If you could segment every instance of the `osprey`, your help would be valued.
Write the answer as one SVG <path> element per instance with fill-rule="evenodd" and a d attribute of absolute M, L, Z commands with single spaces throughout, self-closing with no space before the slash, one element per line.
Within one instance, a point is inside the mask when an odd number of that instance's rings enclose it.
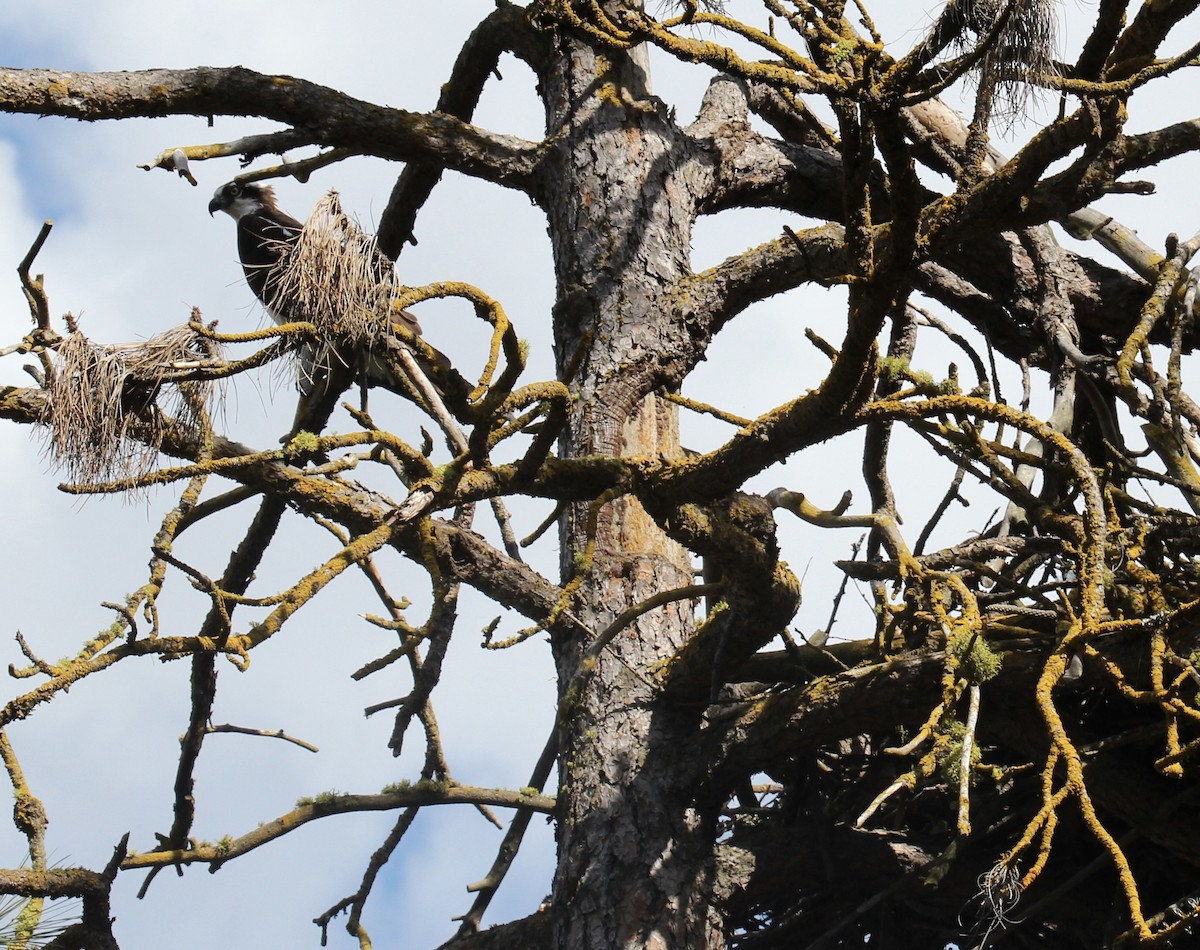
<path fill-rule="evenodd" d="M 287 290 L 285 284 L 286 258 L 299 239 L 304 225 L 278 208 L 272 187 L 264 185 L 231 181 L 218 188 L 208 206 L 210 216 L 219 210 L 228 213 L 237 223 L 238 252 L 247 283 L 275 322 L 279 324 L 310 319 L 302 306 Z M 299 353 L 301 391 L 308 395 L 314 380 L 328 364 L 329 355 L 316 352 L 311 346 L 304 346 Z M 404 393 L 412 388 L 398 383 L 396 373 L 380 359 L 368 357 L 365 362 L 367 382 Z M 382 283 L 390 278 L 393 263 L 377 251 L 369 265 Z M 421 330 L 417 319 L 405 310 L 392 313 L 412 332 L 420 334 Z M 439 352 L 436 364 L 440 370 L 448 367 L 449 361 Z"/>

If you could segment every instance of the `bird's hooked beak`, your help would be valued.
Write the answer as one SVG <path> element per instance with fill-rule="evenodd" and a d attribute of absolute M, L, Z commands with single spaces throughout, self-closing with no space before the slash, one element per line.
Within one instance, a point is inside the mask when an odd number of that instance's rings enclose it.
<path fill-rule="evenodd" d="M 271 189 L 262 186 L 249 184 L 244 185 L 235 180 L 227 183 L 216 190 L 208 206 L 210 216 L 222 210 L 237 221 L 247 214 L 254 213 L 273 205 Z"/>

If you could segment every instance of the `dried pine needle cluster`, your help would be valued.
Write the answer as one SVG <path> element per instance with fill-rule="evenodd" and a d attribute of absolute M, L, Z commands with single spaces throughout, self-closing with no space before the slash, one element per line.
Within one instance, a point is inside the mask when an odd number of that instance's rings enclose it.
<path fill-rule="evenodd" d="M 269 287 L 272 301 L 286 302 L 286 307 L 271 307 L 312 323 L 322 337 L 333 337 L 369 347 L 387 333 L 390 323 L 384 316 L 388 313 L 397 288 L 392 262 L 378 250 L 374 236 L 368 235 L 343 211 L 336 191 L 331 191 L 319 200 Z"/>
<path fill-rule="evenodd" d="M 1057 18 L 1054 0 L 958 0 L 946 12 L 962 29 L 956 44 L 961 50 L 978 42 L 985 47 L 977 67 L 982 90 L 991 90 L 993 114 L 1013 121 L 1024 113 L 1029 96 L 1036 91 L 1038 79 L 1056 74 L 1054 55 L 1057 37 Z"/>
<path fill-rule="evenodd" d="M 183 324 L 136 344 L 97 344 L 75 329 L 58 344 L 54 368 L 46 383 L 48 399 L 43 422 L 48 432 L 47 450 L 52 461 L 72 482 L 87 483 L 143 474 L 152 469 L 170 425 L 181 425 L 193 430 L 204 426 L 210 400 L 218 390 L 211 381 L 187 379 L 189 370 L 219 358 L 215 343 Z"/>

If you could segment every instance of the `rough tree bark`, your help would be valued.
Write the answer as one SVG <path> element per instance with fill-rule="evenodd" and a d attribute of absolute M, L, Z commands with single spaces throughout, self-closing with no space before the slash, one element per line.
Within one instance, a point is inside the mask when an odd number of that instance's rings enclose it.
<path fill-rule="evenodd" d="M 571 388 L 574 405 L 561 441 L 562 456 L 680 458 L 677 409 L 656 397 L 664 376 L 662 360 L 686 349 L 687 326 L 665 292 L 687 273 L 695 198 L 686 174 L 688 142 L 650 93 L 647 58 L 632 52 L 600 51 L 567 36 L 540 80 L 550 128 L 560 137 L 539 184 L 538 199 L 547 212 L 559 291 L 554 317 L 555 347 L 560 376 Z M 562 947 L 720 946 L 721 927 L 711 905 L 713 811 L 688 800 L 701 774 L 686 745 L 698 724 L 698 709 L 675 710 L 664 704 L 644 673 L 673 656 L 693 632 L 692 601 L 686 599 L 636 620 L 600 655 L 571 701 L 560 754 L 559 862 L 554 885 L 555 903 L 572 911 L 559 915 L 555 941 Z M 635 498 L 625 497 L 598 509 L 576 504 L 563 524 L 561 554 L 565 579 L 590 560 L 575 608 L 587 629 L 602 631 L 627 609 L 653 595 L 692 585 L 688 552 L 665 536 Z M 566 695 L 581 668 L 588 640 L 570 637 L 554 643 L 561 693 Z"/>

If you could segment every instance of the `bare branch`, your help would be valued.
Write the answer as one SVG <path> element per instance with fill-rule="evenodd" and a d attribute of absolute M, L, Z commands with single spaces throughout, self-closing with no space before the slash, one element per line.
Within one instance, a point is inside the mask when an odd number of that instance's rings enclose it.
<path fill-rule="evenodd" d="M 253 115 L 291 125 L 299 136 L 313 136 L 318 129 L 320 144 L 401 161 L 429 159 L 451 169 L 519 189 L 528 189 L 541 154 L 538 145 L 511 136 L 493 135 L 448 116 L 434 113 L 424 115 L 371 104 L 323 86 L 292 77 L 266 75 L 241 67 L 178 70 L 159 69 L 136 72 L 89 73 L 41 69 L 7 69 L 0 84 L 0 110 L 89 120 L 186 115 Z"/>
<path fill-rule="evenodd" d="M 156 868 L 197 863 L 208 864 L 213 872 L 226 862 L 280 837 L 313 820 L 340 814 L 375 811 L 388 811 L 415 805 L 484 804 L 550 813 L 555 808 L 555 799 L 544 796 L 517 791 L 428 782 L 390 789 L 378 794 L 354 794 L 331 792 L 301 801 L 295 809 L 243 835 L 222 843 L 183 848 L 167 848 L 129 856 L 122 862 L 122 869 Z"/>

